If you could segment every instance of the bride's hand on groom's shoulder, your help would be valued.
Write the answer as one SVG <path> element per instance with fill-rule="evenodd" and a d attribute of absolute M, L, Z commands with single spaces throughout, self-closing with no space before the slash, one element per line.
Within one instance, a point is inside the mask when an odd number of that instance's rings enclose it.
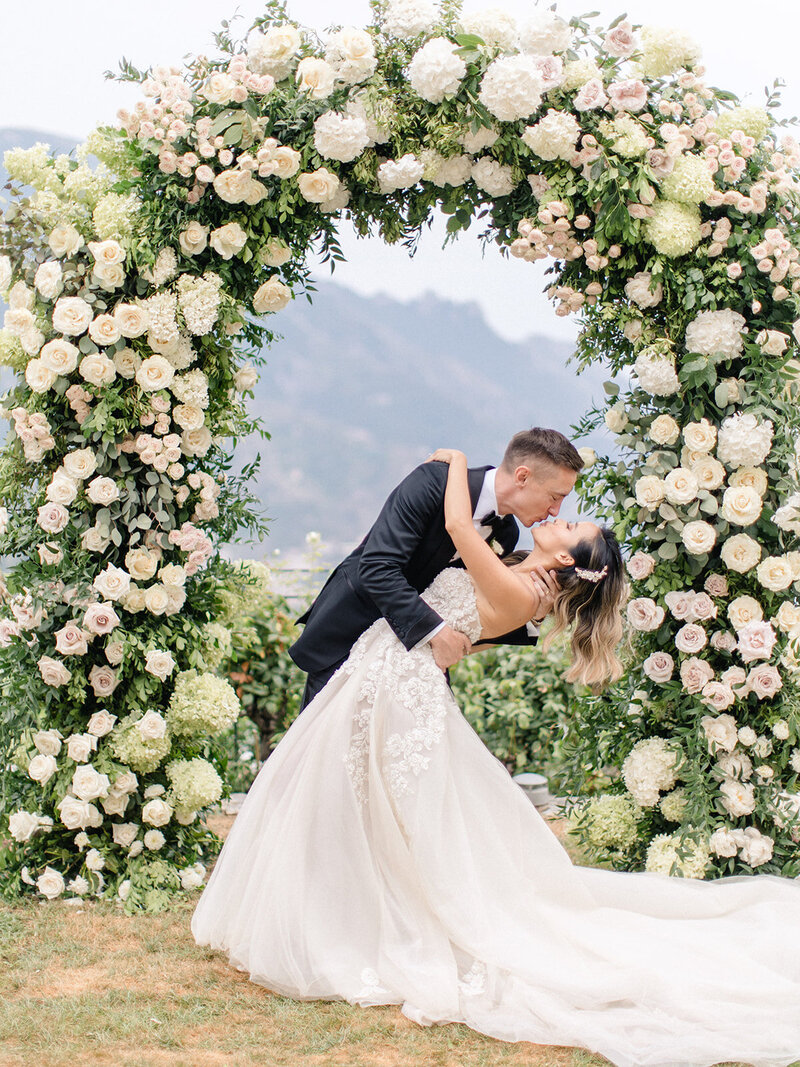
<path fill-rule="evenodd" d="M 455 449 L 440 448 L 435 451 L 427 458 L 426 462 L 442 462 L 448 464 L 452 463 L 456 458 L 466 458 L 464 453 Z"/>

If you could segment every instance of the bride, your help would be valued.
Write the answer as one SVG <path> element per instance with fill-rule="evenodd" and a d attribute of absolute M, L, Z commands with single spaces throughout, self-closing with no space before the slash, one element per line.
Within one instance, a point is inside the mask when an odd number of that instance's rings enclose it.
<path fill-rule="evenodd" d="M 624 873 L 574 866 L 539 814 L 463 718 L 428 646 L 406 651 L 383 619 L 362 634 L 348 659 L 287 732 L 258 775 L 239 814 L 191 922 L 196 941 L 224 951 L 234 965 L 273 991 L 300 999 L 343 999 L 358 1005 L 396 1004 L 418 1024 L 460 1022 L 497 1039 L 585 1047 L 624 1067 L 745 1061 L 760 1067 L 784 1067 L 800 1057 L 800 885 L 768 875 L 699 882 L 650 873 Z M 560 589 L 553 608 L 556 630 L 570 625 L 574 660 L 568 677 L 597 685 L 620 674 L 616 656 L 624 583 L 619 549 L 610 533 L 590 523 L 549 522 L 536 528 L 534 550 L 504 566 L 473 528 L 463 453 L 440 451 L 432 457 L 450 463 L 445 503 L 447 528 L 467 568 L 444 570 L 423 596 L 449 623 L 475 641 L 506 633 L 536 612 L 535 567 L 556 568 Z"/>

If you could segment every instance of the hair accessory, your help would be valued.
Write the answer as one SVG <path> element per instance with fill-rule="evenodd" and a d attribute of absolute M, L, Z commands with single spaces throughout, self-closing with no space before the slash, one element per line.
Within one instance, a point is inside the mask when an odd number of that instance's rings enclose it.
<path fill-rule="evenodd" d="M 597 583 L 605 577 L 608 572 L 608 566 L 604 565 L 602 569 L 598 571 L 587 570 L 575 566 L 575 574 L 580 578 L 593 583 Z"/>

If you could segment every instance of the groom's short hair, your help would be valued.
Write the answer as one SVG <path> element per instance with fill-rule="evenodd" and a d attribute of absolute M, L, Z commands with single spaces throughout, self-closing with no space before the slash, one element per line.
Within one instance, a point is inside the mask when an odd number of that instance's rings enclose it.
<path fill-rule="evenodd" d="M 575 446 L 560 432 L 551 428 L 534 427 L 529 430 L 522 431 L 514 435 L 508 445 L 502 462 L 505 469 L 511 472 L 521 465 L 537 461 L 543 461 L 559 467 L 578 472 L 583 468 L 583 461 Z"/>

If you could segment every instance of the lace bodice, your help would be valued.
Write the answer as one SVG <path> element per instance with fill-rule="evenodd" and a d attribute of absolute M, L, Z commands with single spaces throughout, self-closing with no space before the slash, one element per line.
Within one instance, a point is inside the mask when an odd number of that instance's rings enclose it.
<path fill-rule="evenodd" d="M 422 594 L 422 598 L 453 628 L 466 634 L 473 643 L 480 637 L 481 629 L 473 583 L 466 570 L 458 568 L 448 568 L 441 572 Z"/>

